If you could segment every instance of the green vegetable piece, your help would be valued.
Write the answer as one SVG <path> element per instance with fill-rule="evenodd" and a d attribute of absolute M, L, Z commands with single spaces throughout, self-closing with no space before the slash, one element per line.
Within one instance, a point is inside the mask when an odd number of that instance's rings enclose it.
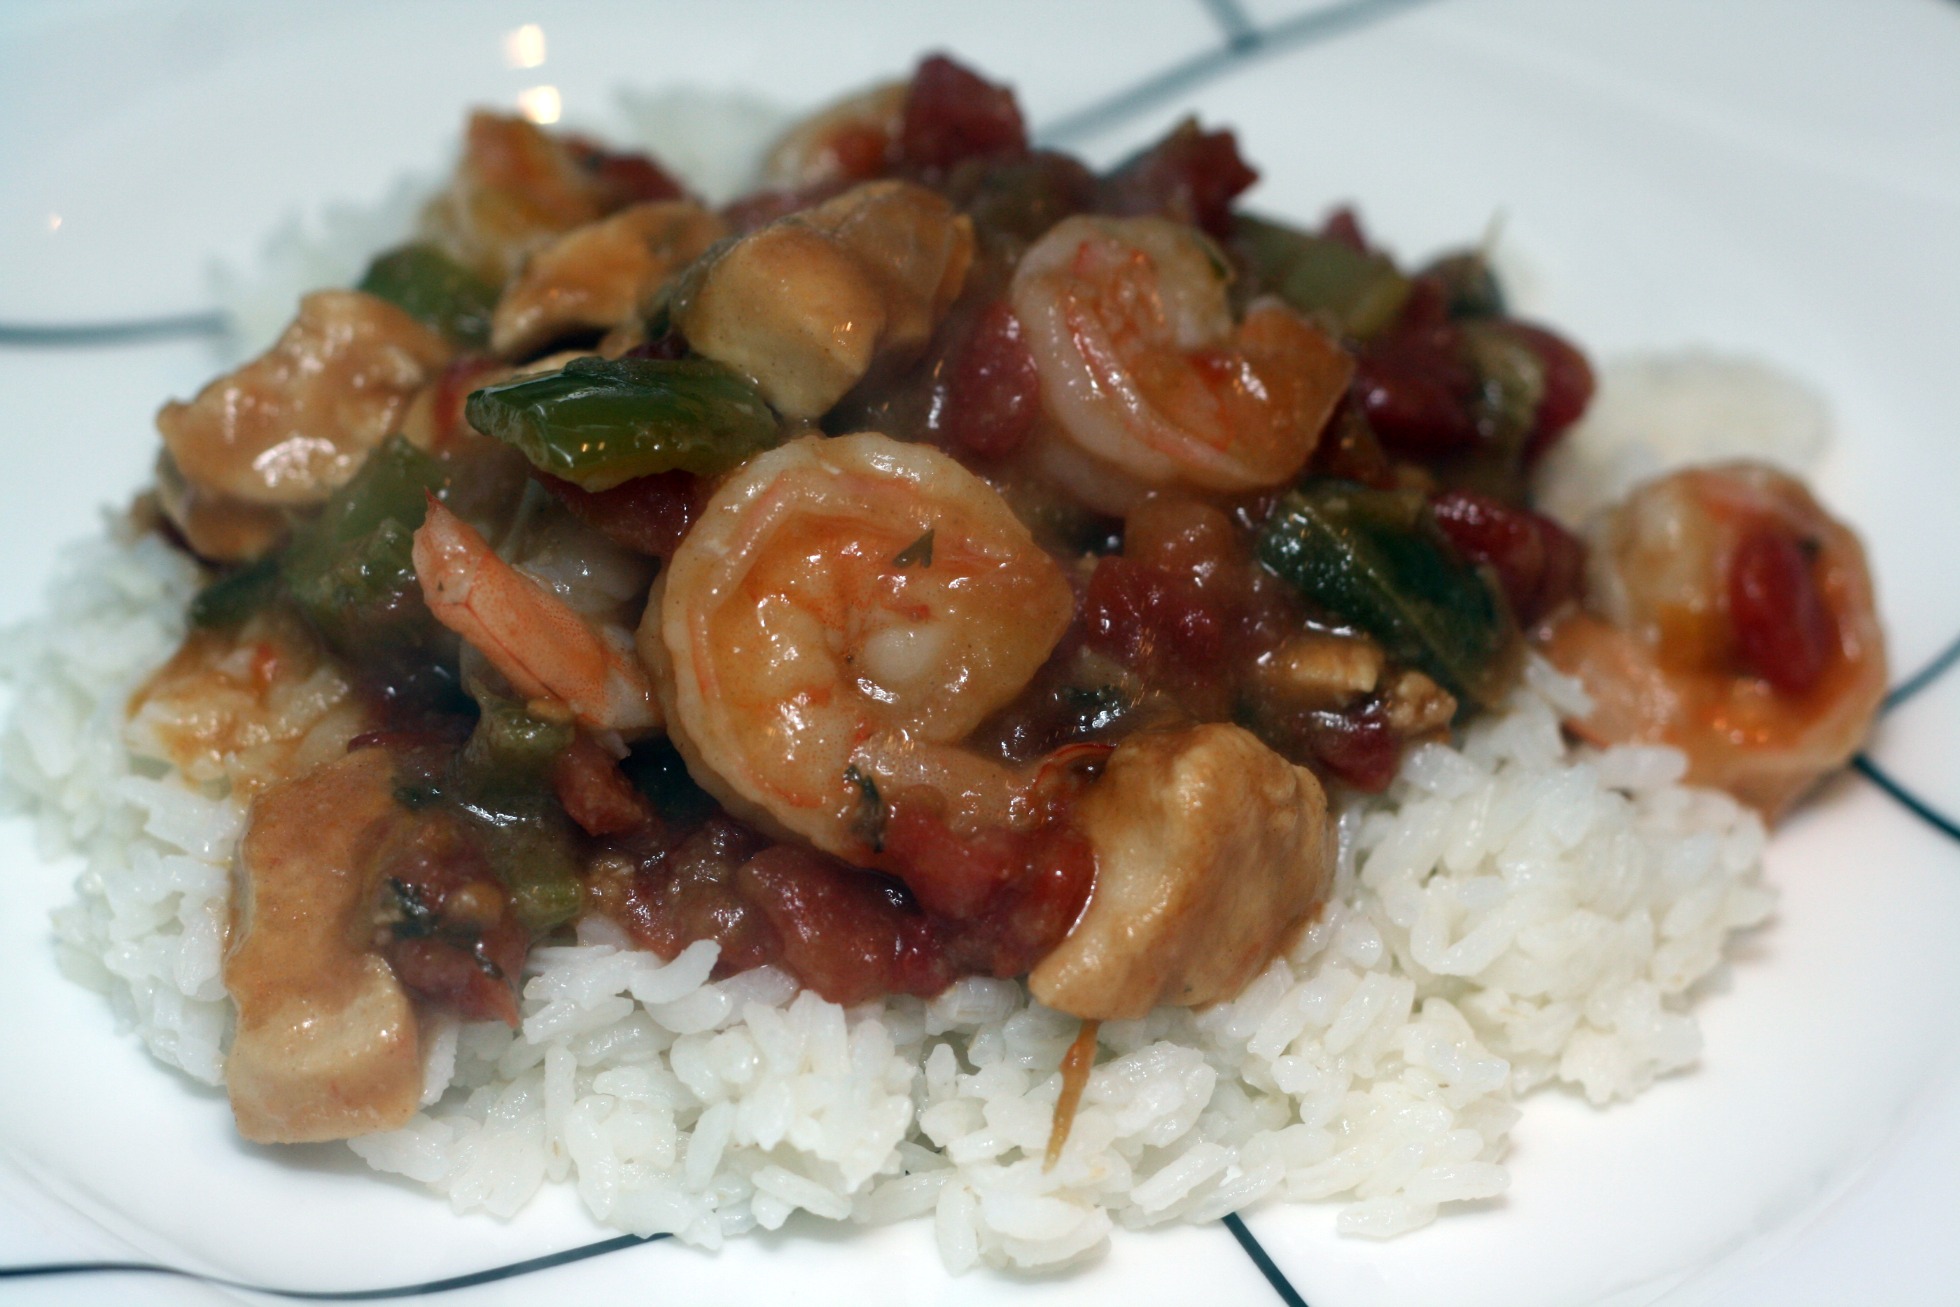
<path fill-rule="evenodd" d="M 604 359 L 593 357 L 572 360 L 560 372 L 511 380 L 470 394 L 465 415 L 475 429 L 515 446 L 539 469 L 591 491 L 605 490 L 637 477 L 676 469 L 716 476 L 781 441 L 779 422 L 753 386 L 730 371 L 705 360 Z"/>
<path fill-rule="evenodd" d="M 1389 325 L 1400 312 L 1412 285 L 1385 254 L 1361 254 L 1340 241 L 1301 232 L 1271 221 L 1241 215 L 1234 231 L 1256 286 L 1276 294 L 1302 313 L 1327 319 L 1348 336 L 1365 339 Z"/>
<path fill-rule="evenodd" d="M 226 629 L 236 627 L 278 597 L 279 590 L 280 567 L 277 555 L 270 555 L 221 576 L 209 584 L 193 599 L 189 611 L 191 625 L 203 629 Z"/>
<path fill-rule="evenodd" d="M 549 791 L 551 766 L 573 741 L 574 729 L 570 723 L 546 721 L 531 715 L 521 702 L 472 687 L 481 711 L 476 725 L 458 758 L 456 777 L 460 791 L 474 800 L 496 808 L 506 796 L 527 797 Z"/>
<path fill-rule="evenodd" d="M 299 531 L 282 558 L 281 575 L 294 604 L 331 646 L 356 660 L 372 656 L 406 664 L 429 648 L 439 629 L 423 603 L 411 558 L 413 533 L 424 520 L 427 494 L 443 485 L 443 473 L 436 462 L 397 435 L 372 452 L 355 477 L 330 498 L 318 518 Z"/>
<path fill-rule="evenodd" d="M 1467 250 L 1439 257 L 1424 270 L 1424 274 L 1438 279 L 1442 285 L 1449 314 L 1457 319 L 1476 319 L 1502 316 L 1506 311 L 1507 301 L 1502 288 L 1488 260 L 1481 251 Z"/>
<path fill-rule="evenodd" d="M 357 288 L 394 304 L 461 345 L 478 348 L 486 347 L 490 338 L 492 313 L 499 294 L 498 289 L 426 243 L 411 243 L 380 255 L 370 265 Z"/>
<path fill-rule="evenodd" d="M 1421 669 L 1458 696 L 1487 707 L 1501 695 L 1518 646 L 1515 629 L 1493 586 L 1475 569 L 1459 559 L 1443 541 L 1421 496 L 1415 492 L 1379 491 L 1340 481 L 1319 481 L 1284 495 L 1261 531 L 1256 547 L 1261 561 L 1315 603 L 1373 635 L 1393 658 Z"/>
<path fill-rule="evenodd" d="M 575 842 L 568 823 L 562 818 L 540 813 L 532 818 L 502 822 L 484 843 L 491 870 L 510 894 L 512 907 L 519 920 L 533 932 L 544 933 L 577 917 L 583 900 L 583 885 Z"/>

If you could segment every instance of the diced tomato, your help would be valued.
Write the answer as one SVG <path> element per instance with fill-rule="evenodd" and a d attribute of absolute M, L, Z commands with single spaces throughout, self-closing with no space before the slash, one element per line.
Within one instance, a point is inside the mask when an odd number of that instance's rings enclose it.
<path fill-rule="evenodd" d="M 1227 616 L 1190 583 L 1192 578 L 1123 557 L 1111 556 L 1099 559 L 1083 601 L 1082 614 L 1089 644 L 1135 670 L 1157 669 L 1179 672 L 1213 670 L 1224 652 Z"/>
<path fill-rule="evenodd" d="M 875 874 L 849 867 L 804 849 L 779 844 L 745 863 L 737 874 L 741 893 L 767 916 L 782 943 L 781 961 L 803 982 L 831 1001 L 850 1006 L 888 993 L 935 994 L 954 979 L 930 925 L 896 885 Z"/>
<path fill-rule="evenodd" d="M 1329 214 L 1322 227 L 1321 235 L 1344 245 L 1358 253 L 1365 254 L 1370 252 L 1369 243 L 1359 220 L 1357 211 L 1351 206 L 1343 205 Z"/>
<path fill-rule="evenodd" d="M 382 954 L 404 987 L 470 1021 L 496 1020 L 515 1027 L 520 1019 L 515 987 L 529 942 L 518 932 L 514 946 L 493 950 L 501 955 L 500 960 L 492 960 L 490 936 L 479 939 L 473 948 L 447 938 L 425 937 L 391 941 Z"/>
<path fill-rule="evenodd" d="M 589 835 L 600 836 L 619 834 L 657 821 L 653 808 L 621 771 L 617 761 L 587 734 L 580 732 L 552 766 L 553 789 L 569 817 Z"/>
<path fill-rule="evenodd" d="M 1529 626 L 1579 594 L 1584 565 L 1584 548 L 1580 541 L 1547 517 L 1470 491 L 1453 490 L 1437 496 L 1431 504 L 1436 521 L 1453 546 L 1472 562 L 1489 565 L 1496 573 L 1519 624 Z"/>
<path fill-rule="evenodd" d="M 1159 214 L 1199 226 L 1212 235 L 1223 238 L 1232 230 L 1231 202 L 1257 181 L 1259 174 L 1239 154 L 1234 133 L 1229 130 L 1204 132 L 1189 118 L 1160 141 L 1123 164 L 1105 180 L 1101 206 L 1107 212 L 1122 215 Z"/>
<path fill-rule="evenodd" d="M 1397 452 L 1420 459 L 1467 451 L 1478 442 L 1478 430 L 1470 407 L 1477 390 L 1477 377 L 1465 359 L 1455 329 L 1447 326 L 1400 329 L 1382 340 L 1371 343 L 1358 354 L 1349 397 L 1384 445 Z"/>
<path fill-rule="evenodd" d="M 969 834 L 954 832 L 946 820 L 940 796 L 921 788 L 901 792 L 887 800 L 880 863 L 902 879 L 926 911 L 941 918 L 964 919 L 976 916 L 1021 870 L 1027 848 L 1015 831 L 986 829 Z"/>
<path fill-rule="evenodd" d="M 1313 713 L 1307 741 L 1314 758 L 1336 777 L 1364 792 L 1377 793 L 1385 789 L 1398 771 L 1402 744 L 1380 703 L 1372 701 L 1346 713 Z"/>
<path fill-rule="evenodd" d="M 898 143 L 899 159 L 918 168 L 946 169 L 966 159 L 1026 153 L 1027 131 L 1012 90 L 991 82 L 940 54 L 922 60 L 908 89 Z"/>
<path fill-rule="evenodd" d="M 1005 302 L 997 302 L 982 310 L 963 344 L 951 360 L 946 377 L 939 428 L 948 445 L 983 458 L 1004 458 L 1018 450 L 1032 431 L 1039 414 L 1039 378 L 1019 320 Z"/>
<path fill-rule="evenodd" d="M 676 179 L 649 156 L 640 152 L 613 151 L 585 137 L 568 134 L 565 144 L 599 189 L 603 206 L 609 210 L 647 202 L 682 198 L 686 192 Z"/>
<path fill-rule="evenodd" d="M 769 845 L 760 835 L 722 815 L 709 819 L 677 848 L 634 872 L 617 898 L 604 904 L 607 913 L 649 949 L 669 959 L 693 942 L 712 939 L 721 946 L 715 972 L 724 976 L 780 960 L 782 945 L 766 915 L 740 893 L 735 880 L 739 866 Z"/>
<path fill-rule="evenodd" d="M 668 560 L 684 537 L 700 507 L 701 489 L 698 477 L 684 471 L 673 471 L 636 478 L 604 491 L 588 491 L 572 483 L 543 473 L 533 473 L 537 480 L 579 518 L 625 548 Z"/>
<path fill-rule="evenodd" d="M 1835 626 L 1816 581 L 1810 557 L 1793 533 L 1768 523 L 1746 535 L 1729 563 L 1727 597 L 1738 657 L 1746 670 L 1768 682 L 1778 693 L 1794 697 L 1808 692 L 1823 678 L 1836 638 Z"/>

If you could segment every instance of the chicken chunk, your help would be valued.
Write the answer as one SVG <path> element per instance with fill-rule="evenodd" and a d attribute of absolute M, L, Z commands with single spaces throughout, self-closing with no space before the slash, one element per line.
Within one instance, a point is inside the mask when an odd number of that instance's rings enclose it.
<path fill-rule="evenodd" d="M 740 239 L 697 275 L 700 279 L 683 295 L 676 322 L 695 350 L 752 378 L 773 407 L 789 418 L 814 419 L 827 411 L 866 375 L 881 356 L 905 361 L 922 349 L 965 282 L 975 247 L 971 221 L 934 192 L 908 182 L 869 183 Z"/>
<path fill-rule="evenodd" d="M 712 213 L 689 201 L 659 201 L 632 207 L 566 234 L 533 256 L 497 303 L 492 322 L 492 347 L 497 353 L 516 359 L 573 330 L 612 328 L 628 321 L 666 280 L 725 234 L 725 225 Z"/>
<path fill-rule="evenodd" d="M 256 800 L 240 850 L 231 947 L 224 964 L 224 982 L 237 1008 L 237 1029 L 226 1063 L 227 1083 L 239 1133 L 253 1142 L 318 1142 L 400 1127 L 416 1112 L 423 1083 L 417 1021 L 408 993 L 371 945 L 375 857 L 396 813 L 391 758 L 381 749 L 359 751 L 264 793 Z"/>
<path fill-rule="evenodd" d="M 267 353 L 205 387 L 193 401 L 167 403 L 156 420 L 169 456 L 189 489 L 251 505 L 290 506 L 319 504 L 354 475 L 369 452 L 395 431 L 413 395 L 447 363 L 453 350 L 443 338 L 396 306 L 360 291 L 319 291 L 303 299 L 297 319 Z"/>
<path fill-rule="evenodd" d="M 1311 773 L 1282 759 L 1241 727 L 1213 723 L 1180 731 L 1136 736 L 1119 746 L 1078 810 L 1078 825 L 1096 852 L 1096 876 L 1089 900 L 1073 930 L 1029 975 L 1034 997 L 1058 1010 L 1084 1019 L 1135 1020 L 1164 1003 L 1191 1006 L 1235 996 L 1270 960 L 1329 893 L 1333 863 L 1324 792 Z"/>

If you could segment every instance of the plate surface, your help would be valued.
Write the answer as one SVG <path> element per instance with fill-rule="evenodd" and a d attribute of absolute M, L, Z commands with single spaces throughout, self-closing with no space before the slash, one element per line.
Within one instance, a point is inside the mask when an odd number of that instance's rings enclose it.
<path fill-rule="evenodd" d="M 441 170 L 466 107 L 555 86 L 569 121 L 606 121 L 616 87 L 742 90 L 805 107 L 944 47 L 1017 86 L 1032 122 L 1099 163 L 1117 159 L 1188 112 L 1231 127 L 1263 175 L 1256 206 L 1306 220 L 1355 198 L 1372 233 L 1407 257 L 1476 238 L 1500 212 L 1525 311 L 1564 327 L 1597 355 L 1698 345 L 1770 360 L 1829 396 L 1839 432 L 1817 487 L 1866 533 L 1900 680 L 1933 662 L 1960 630 L 1960 458 L 1952 434 L 1960 393 L 1960 6 L 1933 1 L 1429 0 L 894 5 L 827 4 L 587 5 L 549 16 L 508 4 L 278 6 L 91 3 L 0 11 L 0 326 L 104 323 L 208 310 L 211 261 L 244 267 L 287 216 L 379 201 L 400 176 Z M 925 1227 L 835 1231 L 809 1223 L 708 1256 L 660 1242 L 443 1295 L 460 1306 L 660 1291 L 665 1301 L 751 1302 L 791 1290 L 802 1304 L 1305 1301 L 1320 1307 L 1414 1304 L 1949 1302 L 1960 1272 L 1960 949 L 1960 837 L 1937 814 L 1960 813 L 1960 672 L 1932 679 L 1885 718 L 1863 775 L 1840 780 L 1777 837 L 1768 862 L 1783 902 L 1774 923 L 1739 943 L 1731 975 L 1697 1006 L 1709 1048 L 1699 1066 L 1606 1113 L 1559 1094 L 1536 1095 L 1514 1135 L 1509 1196 L 1385 1245 L 1335 1237 L 1331 1206 L 1262 1205 L 1244 1223 L 1276 1267 L 1277 1287 L 1224 1227 L 1119 1235 L 1100 1261 L 1058 1279 L 942 1273 Z M 9 905 L 0 919 L 0 974 L 17 996 L 0 1017 L 0 1267 L 103 1260 L 159 1262 L 259 1285 L 319 1291 L 422 1284 L 604 1239 L 566 1194 L 547 1194 L 511 1224 L 464 1217 L 335 1148 L 272 1153 L 237 1143 L 222 1098 L 161 1070 L 113 1029 L 102 1001 L 56 974 L 47 923 L 76 868 L 42 863 L 22 822 L 0 828 Z M 0 337 L 0 441 L 15 471 L 0 486 L 0 622 L 35 613 L 56 552 L 146 476 L 158 403 L 191 393 L 216 367 L 203 340 L 28 347 Z M 0 1280 L 6 1302 L 230 1302 L 232 1294 L 184 1280 L 88 1275 Z M 545 62 L 512 68 L 503 37 L 528 21 L 544 26 Z M 1918 816 L 1877 782 L 1901 787 L 1930 810 Z"/>

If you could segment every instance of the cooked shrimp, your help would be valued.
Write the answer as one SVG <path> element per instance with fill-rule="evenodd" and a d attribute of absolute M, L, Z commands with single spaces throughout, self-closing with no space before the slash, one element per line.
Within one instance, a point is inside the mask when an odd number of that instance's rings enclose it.
<path fill-rule="evenodd" d="M 1008 292 L 1033 353 L 1050 428 L 1037 451 L 1042 464 L 1095 507 L 1120 513 L 1150 488 L 1177 486 L 1231 492 L 1284 484 L 1303 468 L 1352 374 L 1353 362 L 1336 341 L 1277 301 L 1259 301 L 1236 326 L 1227 303 L 1227 266 L 1219 252 L 1192 228 L 1157 217 L 1122 219 L 1079 216 L 1063 220 L 1026 252 Z"/>
<path fill-rule="evenodd" d="M 863 865 L 877 842 L 865 820 L 879 788 L 922 782 L 961 791 L 989 784 L 987 769 L 955 747 L 985 718 L 1021 691 L 1058 641 L 1074 610 L 1068 579 L 991 488 L 936 449 L 866 433 L 831 439 L 805 437 L 754 458 L 719 488 L 675 555 L 638 634 L 642 656 L 654 669 L 671 736 L 698 780 L 737 814 Z"/>
<path fill-rule="evenodd" d="M 897 362 L 920 352 L 964 284 L 975 251 L 972 223 L 935 192 L 907 182 L 881 181 L 861 185 L 817 207 L 790 216 L 736 241 L 703 270 L 675 314 L 677 324 L 697 352 L 750 376 L 773 407 L 790 418 L 814 419 L 828 410 L 865 376 L 881 356 Z"/>
<path fill-rule="evenodd" d="M 658 201 L 630 207 L 602 220 L 571 231 L 533 255 L 496 304 L 492 321 L 492 347 L 497 353 L 516 359 L 572 330 L 613 328 L 628 321 L 670 276 L 725 234 L 725 225 L 713 214 L 690 201 Z"/>
<path fill-rule="evenodd" d="M 1311 772 L 1287 762 L 1241 727 L 1213 723 L 1181 731 L 1139 735 L 1119 745 L 1079 806 L 1078 825 L 1096 852 L 1096 875 L 1088 904 L 1064 940 L 1032 970 L 1028 983 L 1038 1000 L 1069 1015 L 1093 1019 L 1137 1019 L 1164 1003 L 1189 1006 L 1235 996 L 1266 964 L 1330 890 L 1333 866 L 1324 792 Z"/>
<path fill-rule="evenodd" d="M 360 292 L 334 290 L 306 295 L 294 322 L 267 353 L 207 385 L 190 403 L 167 403 L 156 418 L 166 449 L 189 490 L 255 506 L 317 505 L 353 476 L 370 451 L 394 431 L 412 398 L 450 358 L 453 351 L 444 339 L 393 304 Z"/>
<path fill-rule="evenodd" d="M 560 705 L 588 729 L 636 733 L 658 727 L 661 719 L 647 676 L 634 654 L 631 639 L 623 630 L 586 618 L 543 585 L 499 558 L 479 533 L 432 497 L 424 525 L 415 532 L 412 561 L 432 615 L 483 655 L 526 699 Z"/>
<path fill-rule="evenodd" d="M 1585 612 L 1571 612 L 1550 631 L 1545 650 L 1557 666 L 1582 680 L 1594 700 L 1592 713 L 1571 727 L 1594 743 L 1667 743 L 1687 754 L 1691 782 L 1724 788 L 1773 818 L 1824 775 L 1844 765 L 1863 741 L 1883 696 L 1887 679 L 1884 648 L 1863 551 L 1856 537 L 1821 508 L 1798 481 L 1762 465 L 1737 464 L 1683 471 L 1645 485 L 1594 525 Z"/>

